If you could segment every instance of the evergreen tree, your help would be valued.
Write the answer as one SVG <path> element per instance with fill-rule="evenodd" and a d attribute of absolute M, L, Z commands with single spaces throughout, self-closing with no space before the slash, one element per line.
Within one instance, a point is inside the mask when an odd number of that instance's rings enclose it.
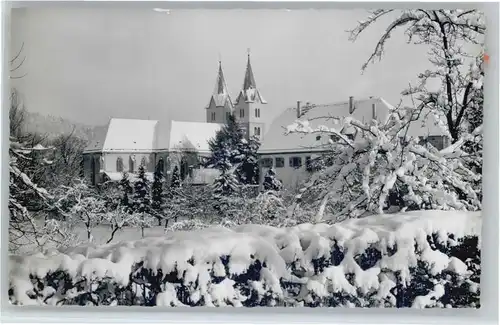
<path fill-rule="evenodd" d="M 163 186 L 164 182 L 163 172 L 161 170 L 157 169 L 154 174 L 154 179 L 151 192 L 152 194 L 152 198 L 151 207 L 157 216 L 158 221 L 158 225 L 161 225 L 162 210 L 164 207 Z"/>
<path fill-rule="evenodd" d="M 238 188 L 238 181 L 236 177 L 233 172 L 229 171 L 223 171 L 221 175 L 214 181 L 213 187 L 213 191 L 216 197 L 223 195 L 223 196 L 227 196 L 232 194 L 236 192 Z"/>
<path fill-rule="evenodd" d="M 230 169 L 236 164 L 241 162 L 243 158 L 242 153 L 243 143 L 245 135 L 243 130 L 237 122 L 234 115 L 230 115 L 226 124 L 216 134 L 215 138 L 209 141 L 209 147 L 212 155 L 207 160 L 207 166 L 210 167 L 215 168 L 221 171 L 226 171 Z"/>
<path fill-rule="evenodd" d="M 150 195 L 149 182 L 146 177 L 144 165 L 140 165 L 138 171 L 138 178 L 134 184 L 134 194 L 133 207 L 135 212 L 143 213 L 144 212 L 149 212 L 151 205 Z"/>
<path fill-rule="evenodd" d="M 119 186 L 122 192 L 122 197 L 120 201 L 121 205 L 127 210 L 125 211 L 130 211 L 131 201 L 130 203 L 129 195 L 133 194 L 133 189 L 130 183 L 130 181 L 129 176 L 127 172 L 123 172 L 123 175 L 121 180 L 120 181 Z"/>
<path fill-rule="evenodd" d="M 206 166 L 211 168 L 215 168 L 221 171 L 221 175 L 216 181 L 215 188 L 223 188 L 228 190 L 236 184 L 258 184 L 258 164 L 257 151 L 260 145 L 259 141 L 255 137 L 248 140 L 245 139 L 245 133 L 242 127 L 238 123 L 234 115 L 230 115 L 228 119 L 227 124 L 223 126 L 221 130 L 217 132 L 215 138 L 209 141 L 211 156 L 207 159 Z M 236 176 L 228 176 L 235 171 Z M 221 192 L 228 192 L 224 190 Z"/>
<path fill-rule="evenodd" d="M 276 178 L 276 174 L 273 168 L 269 169 L 264 178 L 263 186 L 265 191 L 278 191 L 282 189 L 282 185 L 280 181 Z"/>
<path fill-rule="evenodd" d="M 257 151 L 260 146 L 260 143 L 257 137 L 251 137 L 248 142 L 243 138 L 240 144 L 241 160 L 240 164 L 236 171 L 239 181 L 243 184 L 258 184 L 259 176 L 259 171 Z"/>
<path fill-rule="evenodd" d="M 171 183 L 171 187 L 177 188 L 181 186 L 181 179 L 179 170 L 178 166 L 175 166 L 172 173 Z"/>
<path fill-rule="evenodd" d="M 144 237 L 144 227 L 146 222 L 145 215 L 151 213 L 151 203 L 150 194 L 149 183 L 146 177 L 144 165 L 140 164 L 138 171 L 138 178 L 134 184 L 134 195 L 133 208 L 134 212 L 142 214 L 141 227 L 142 237 Z"/>

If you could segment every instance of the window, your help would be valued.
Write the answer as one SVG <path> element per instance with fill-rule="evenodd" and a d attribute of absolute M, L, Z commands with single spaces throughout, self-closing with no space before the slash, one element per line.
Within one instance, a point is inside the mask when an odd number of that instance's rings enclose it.
<path fill-rule="evenodd" d="M 254 127 L 254 135 L 258 136 L 262 135 L 261 134 L 260 130 L 261 131 L 260 127 Z"/>
<path fill-rule="evenodd" d="M 347 138 L 351 140 L 351 141 L 354 140 L 354 134 L 347 134 L 347 136 L 346 134 Z"/>
<path fill-rule="evenodd" d="M 146 163 L 146 157 L 142 157 L 141 162 L 141 166 L 143 166 L 147 171 L 146 165 L 147 161 Z"/>
<path fill-rule="evenodd" d="M 212 112 L 211 115 L 211 120 L 214 121 L 215 121 L 216 117 L 216 113 L 214 112 Z"/>
<path fill-rule="evenodd" d="M 226 121 L 229 121 L 230 113 L 228 112 L 226 112 Z"/>
<path fill-rule="evenodd" d="M 264 158 L 260 160 L 261 167 L 264 167 L 269 168 L 273 167 L 273 159 L 271 158 Z"/>
<path fill-rule="evenodd" d="M 123 159 L 120 157 L 118 157 L 116 163 L 116 171 L 119 172 L 123 172 Z"/>
<path fill-rule="evenodd" d="M 339 140 L 339 137 L 335 134 L 331 134 L 330 137 L 331 140 L 335 142 Z"/>
<path fill-rule="evenodd" d="M 243 118 L 244 116 L 244 109 L 240 109 L 240 118 Z"/>
<path fill-rule="evenodd" d="M 129 172 L 133 173 L 134 172 L 134 168 L 135 158 L 134 156 L 130 156 L 129 159 Z"/>
<path fill-rule="evenodd" d="M 290 157 L 289 160 L 289 166 L 295 168 L 300 168 L 302 165 L 302 161 L 301 157 Z"/>
<path fill-rule="evenodd" d="M 283 168 L 284 166 L 284 158 L 282 157 L 279 157 L 275 158 L 275 167 L 278 168 Z"/>
<path fill-rule="evenodd" d="M 429 139 L 429 141 L 436 149 L 441 150 L 444 148 L 444 140 L 442 136 L 430 136 Z"/>
<path fill-rule="evenodd" d="M 260 117 L 260 108 L 255 108 L 255 117 L 258 118 Z"/>
<path fill-rule="evenodd" d="M 319 141 L 321 138 L 321 136 L 319 135 L 316 136 L 316 141 Z"/>

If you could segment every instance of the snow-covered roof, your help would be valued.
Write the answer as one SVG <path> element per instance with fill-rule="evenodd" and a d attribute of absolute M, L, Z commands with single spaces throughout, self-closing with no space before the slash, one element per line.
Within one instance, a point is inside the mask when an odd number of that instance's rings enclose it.
<path fill-rule="evenodd" d="M 298 120 L 310 120 L 310 125 L 314 128 L 323 125 L 330 128 L 334 128 L 346 134 L 353 134 L 355 130 L 354 127 L 344 127 L 339 121 L 328 117 L 335 117 L 339 118 L 352 117 L 363 122 L 367 122 L 371 120 L 373 116 L 373 109 L 375 106 L 376 119 L 382 122 L 386 120 L 390 111 L 395 108 L 381 97 L 372 97 L 365 99 L 353 99 L 354 112 L 349 113 L 349 101 L 340 102 L 322 105 L 304 105 L 301 109 L 301 117 L 297 119 L 297 111 L 296 107 L 287 109 L 273 121 L 267 132 L 264 136 L 263 142 L 259 150 L 260 153 L 283 152 L 314 151 L 320 151 L 325 150 L 329 144 L 329 136 L 316 133 L 312 134 L 301 134 L 295 133 L 286 135 L 285 132 L 287 127 Z M 435 125 L 434 121 L 430 115 L 422 114 L 422 123 L 412 123 L 407 136 L 444 135 L 443 131 Z M 427 117 L 424 121 L 423 116 Z"/>
<path fill-rule="evenodd" d="M 107 152 L 112 151 L 153 151 L 156 147 L 156 128 L 159 121 L 153 120 L 125 119 L 116 118 L 112 118 L 109 124 L 107 133 L 102 150 Z"/>
<path fill-rule="evenodd" d="M 325 150 L 325 146 L 329 145 L 329 136 L 317 134 L 299 134 L 295 133 L 286 135 L 285 132 L 287 127 L 297 121 L 297 107 L 287 109 L 273 121 L 267 132 L 264 136 L 264 139 L 259 151 L 260 153 L 273 152 L 292 152 L 309 150 L 318 151 Z M 322 105 L 304 105 L 301 109 L 301 115 L 300 120 L 310 120 L 313 128 L 321 125 L 342 130 L 343 126 L 336 120 L 328 117 L 346 117 L 351 116 L 362 121 L 367 121 L 372 119 L 372 104 L 375 104 L 377 115 L 377 119 L 382 119 L 386 117 L 390 108 L 385 101 L 380 98 L 371 98 L 367 99 L 354 100 L 355 111 L 351 114 L 349 112 L 349 103 L 348 101 Z M 347 134 L 352 133 L 353 129 L 345 129 L 343 132 Z"/>
<path fill-rule="evenodd" d="M 208 141 L 215 136 L 217 131 L 221 129 L 221 124 L 212 123 L 171 121 L 170 123 L 166 123 L 154 120 L 122 119 L 112 118 L 105 133 L 95 140 L 86 148 L 85 152 L 149 152 L 157 150 L 168 150 L 172 151 L 179 150 L 193 150 L 204 153 L 209 151 Z"/>
<path fill-rule="evenodd" d="M 109 125 L 109 122 L 108 125 L 107 125 L 103 127 L 99 127 L 94 130 L 94 136 L 90 139 L 88 144 L 86 148 L 85 147 L 85 152 L 87 152 L 102 151 L 106 137 Z"/>
<path fill-rule="evenodd" d="M 190 122 L 172 121 L 171 124 L 169 146 L 169 150 L 195 150 L 199 152 L 208 152 L 210 151 L 208 143 L 210 139 L 214 138 L 217 132 L 221 129 L 222 125 L 216 123 Z"/>
<path fill-rule="evenodd" d="M 241 90 L 237 98 L 236 102 L 237 104 L 240 100 L 244 100 L 246 102 L 253 102 L 257 101 L 263 104 L 267 104 L 267 102 L 262 96 L 258 89 L 252 88 L 250 88 L 245 90 Z"/>

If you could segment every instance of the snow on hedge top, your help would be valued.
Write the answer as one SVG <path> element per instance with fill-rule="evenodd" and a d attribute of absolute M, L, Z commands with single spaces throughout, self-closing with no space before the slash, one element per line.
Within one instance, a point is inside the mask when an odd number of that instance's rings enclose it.
<path fill-rule="evenodd" d="M 226 276 L 221 257 L 229 256 L 228 268 L 230 274 L 243 274 L 257 259 L 265 264 L 260 281 L 274 287 L 274 292 L 280 292 L 279 280 L 283 279 L 306 284 L 307 288 L 319 296 L 328 294 L 324 284 L 328 281 L 336 292 L 341 291 L 356 295 L 357 289 L 365 293 L 373 289 L 381 294 L 395 285 L 388 279 L 390 272 L 398 272 L 403 280 L 410 281 L 410 267 L 416 266 L 418 260 L 427 262 L 433 275 L 446 270 L 451 270 L 461 274 L 467 274 L 467 268 L 463 262 L 431 248 L 426 236 L 436 235 L 443 245 L 452 246 L 458 244 L 455 240 L 467 236 L 479 236 L 481 228 L 481 212 L 433 211 L 418 211 L 389 215 L 376 215 L 363 218 L 347 220 L 333 225 L 321 224 L 304 224 L 289 228 L 280 228 L 258 225 L 245 225 L 234 228 L 214 227 L 201 230 L 173 232 L 162 237 L 154 237 L 99 246 L 92 245 L 70 248 L 50 253 L 27 256 L 10 256 L 10 278 L 16 300 L 25 305 L 31 301 L 26 293 L 32 285 L 29 278 L 30 274 L 42 277 L 51 271 L 64 270 L 74 277 L 79 276 L 92 280 L 106 276 L 114 278 L 119 284 L 127 285 L 134 263 L 144 262 L 144 268 L 150 268 L 154 272 L 160 269 L 166 274 L 175 270 L 186 284 L 198 280 L 204 293 L 210 285 L 211 274 L 215 276 Z M 311 261 L 323 257 L 329 258 L 336 244 L 343 249 L 344 256 L 339 265 L 328 267 L 316 275 Z M 381 257 L 373 267 L 363 270 L 355 259 L 370 246 L 381 252 Z M 305 271 L 301 278 L 292 275 L 287 267 L 291 262 Z M 354 274 L 353 285 L 347 280 L 346 274 Z M 222 285 L 229 285 L 232 280 L 227 279 Z M 387 252 L 391 248 L 396 250 L 391 255 Z M 454 241 L 449 238 L 449 233 L 454 235 Z"/>

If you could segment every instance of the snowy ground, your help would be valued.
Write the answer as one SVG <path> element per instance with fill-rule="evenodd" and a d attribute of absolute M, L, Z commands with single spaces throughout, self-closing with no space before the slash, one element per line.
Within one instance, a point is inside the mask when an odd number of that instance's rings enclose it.
<path fill-rule="evenodd" d="M 141 228 L 137 227 L 124 227 L 116 232 L 111 243 L 116 243 L 122 241 L 129 241 L 138 240 L 142 238 Z M 105 244 L 110 237 L 111 229 L 109 225 L 100 225 L 92 229 L 92 243 L 98 245 Z M 154 237 L 163 236 L 165 233 L 165 227 L 163 226 L 154 226 L 144 229 L 144 237 Z M 85 226 L 83 224 L 79 225 L 76 225 L 73 230 L 73 234 L 77 236 L 75 240 L 77 242 L 88 242 L 86 230 Z M 23 254 L 29 254 L 39 250 L 34 242 L 28 241 L 23 247 L 19 249 L 18 253 Z M 54 244 L 47 242 L 44 248 L 54 248 Z"/>

